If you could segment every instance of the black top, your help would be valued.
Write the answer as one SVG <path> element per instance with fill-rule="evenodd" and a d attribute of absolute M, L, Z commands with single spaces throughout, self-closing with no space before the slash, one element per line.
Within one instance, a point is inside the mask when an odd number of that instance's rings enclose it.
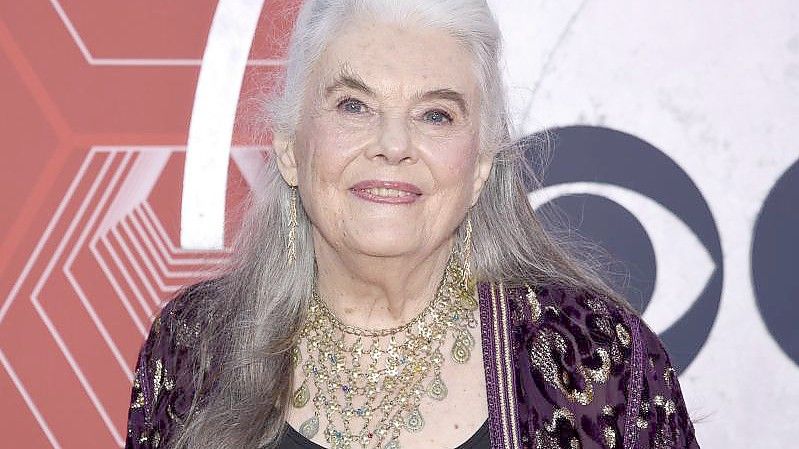
<path fill-rule="evenodd" d="M 287 426 L 287 430 L 280 442 L 277 449 L 323 449 L 323 447 L 309 440 L 296 431 L 291 426 Z M 488 420 L 486 420 L 480 428 L 466 441 L 454 449 L 490 449 L 490 442 L 488 426 Z"/>

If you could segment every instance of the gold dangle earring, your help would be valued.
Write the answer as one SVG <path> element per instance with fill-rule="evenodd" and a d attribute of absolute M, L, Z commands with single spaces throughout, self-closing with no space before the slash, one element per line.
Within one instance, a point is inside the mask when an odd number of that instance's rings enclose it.
<path fill-rule="evenodd" d="M 296 196 L 297 186 L 290 186 L 290 196 L 289 207 L 290 217 L 288 235 L 286 251 L 288 263 L 290 266 L 296 260 L 296 239 L 297 217 L 297 207 L 296 203 L 297 201 Z"/>
<path fill-rule="evenodd" d="M 472 231 L 471 213 L 470 209 L 467 213 L 465 223 L 465 234 L 462 243 L 461 257 L 463 266 L 461 277 L 462 292 L 465 301 L 471 305 L 473 303 L 476 308 L 476 302 L 474 298 L 474 291 L 475 283 L 472 278 L 471 269 Z"/>
<path fill-rule="evenodd" d="M 462 256 L 464 269 L 464 273 L 466 276 L 470 275 L 471 242 L 472 226 L 471 219 L 470 215 L 471 215 L 470 211 L 467 211 L 466 219 L 465 224 L 465 235 L 462 244 Z"/>

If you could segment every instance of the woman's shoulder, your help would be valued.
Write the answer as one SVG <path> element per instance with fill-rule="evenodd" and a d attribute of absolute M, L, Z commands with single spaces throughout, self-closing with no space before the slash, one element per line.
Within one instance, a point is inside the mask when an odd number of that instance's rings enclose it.
<path fill-rule="evenodd" d="M 182 346 L 189 346 L 195 342 L 202 328 L 207 320 L 206 314 L 209 310 L 204 306 L 218 297 L 220 293 L 221 278 L 214 278 L 200 281 L 184 286 L 177 291 L 164 305 L 153 321 L 151 332 L 168 339 L 172 339 L 172 343 Z"/>
<path fill-rule="evenodd" d="M 196 370 L 196 361 L 192 353 L 196 348 L 204 324 L 201 311 L 195 302 L 213 298 L 219 291 L 219 279 L 210 279 L 188 285 L 177 291 L 154 318 L 147 336 L 140 349 L 135 369 L 128 418 L 126 448 L 143 448 L 158 447 L 159 443 L 167 439 L 187 414 L 195 395 L 194 378 Z"/>
<path fill-rule="evenodd" d="M 573 287 L 552 284 L 509 287 L 506 295 L 509 299 L 513 332 L 512 341 L 517 357 L 517 378 L 525 399 L 519 402 L 528 427 L 538 441 L 564 442 L 564 434 L 579 439 L 583 448 L 598 447 L 627 447 L 638 440 L 640 447 L 654 447 L 657 440 L 667 447 L 697 447 L 692 423 L 686 410 L 676 371 L 663 342 L 637 313 L 605 295 Z"/>

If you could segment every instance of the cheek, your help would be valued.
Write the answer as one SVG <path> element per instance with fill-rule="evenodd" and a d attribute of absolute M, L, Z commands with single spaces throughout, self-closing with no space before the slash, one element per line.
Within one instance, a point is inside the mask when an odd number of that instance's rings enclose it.
<path fill-rule="evenodd" d="M 434 151 L 430 152 L 429 163 L 432 172 L 440 188 L 449 190 L 456 189 L 466 195 L 470 193 L 466 187 L 471 185 L 474 178 L 476 167 L 476 160 L 478 151 L 475 137 L 465 136 L 445 142 L 440 142 L 433 147 Z"/>
<path fill-rule="evenodd" d="M 339 182 L 348 162 L 353 158 L 357 147 L 357 136 L 352 133 L 342 129 L 329 121 L 321 119 L 311 119 L 304 128 L 302 136 L 301 154 L 298 154 L 300 171 L 300 177 L 308 182 L 316 184 L 327 184 Z"/>

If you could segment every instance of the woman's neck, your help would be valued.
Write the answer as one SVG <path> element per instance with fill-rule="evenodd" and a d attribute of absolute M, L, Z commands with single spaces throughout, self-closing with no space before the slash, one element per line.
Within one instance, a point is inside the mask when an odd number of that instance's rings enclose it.
<path fill-rule="evenodd" d="M 317 271 L 317 290 L 320 297 L 340 320 L 349 325 L 371 329 L 391 328 L 406 323 L 421 312 L 434 296 L 444 272 L 452 247 L 452 240 L 448 241 L 428 253 L 396 257 L 378 257 L 335 250 L 320 238 L 315 240 Z"/>

